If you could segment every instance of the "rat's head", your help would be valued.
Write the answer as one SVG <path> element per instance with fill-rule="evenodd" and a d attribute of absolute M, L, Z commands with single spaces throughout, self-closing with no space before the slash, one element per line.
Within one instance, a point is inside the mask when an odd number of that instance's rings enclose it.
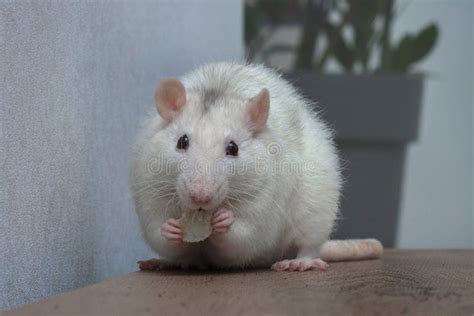
<path fill-rule="evenodd" d="M 175 192 L 181 206 L 191 209 L 215 209 L 226 201 L 232 204 L 232 199 L 237 203 L 237 196 L 249 191 L 250 197 L 263 183 L 257 169 L 257 157 L 266 151 L 264 139 L 269 135 L 266 125 L 269 112 L 269 92 L 265 89 L 246 101 L 229 95 L 214 89 L 187 91 L 182 83 L 175 79 L 165 79 L 160 82 L 155 94 L 156 109 L 164 121 L 163 127 L 154 138 L 162 161 L 173 164 L 168 170 L 166 184 L 175 186 Z"/>

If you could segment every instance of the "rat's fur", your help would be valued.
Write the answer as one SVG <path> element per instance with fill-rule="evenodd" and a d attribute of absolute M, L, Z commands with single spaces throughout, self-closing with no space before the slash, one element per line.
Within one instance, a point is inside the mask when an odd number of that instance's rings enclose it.
<path fill-rule="evenodd" d="M 314 111 L 314 107 L 277 73 L 262 66 L 230 63 L 215 63 L 203 66 L 181 78 L 186 91 L 187 103 L 171 122 L 165 122 L 157 113 L 149 119 L 138 139 L 133 169 L 133 189 L 137 212 L 146 241 L 161 256 L 169 262 L 180 265 L 208 265 L 219 268 L 238 267 L 268 267 L 278 260 L 291 259 L 304 247 L 312 247 L 317 252 L 328 239 L 337 218 L 341 186 L 340 169 L 332 133 Z M 181 217 L 183 210 L 192 206 L 187 193 L 190 185 L 197 184 L 204 190 L 208 190 L 214 197 L 209 208 L 225 207 L 235 213 L 235 220 L 227 234 L 213 234 L 209 239 L 197 244 L 178 243 L 167 240 L 160 235 L 160 228 L 167 219 Z M 266 129 L 253 133 L 245 114 L 245 103 L 264 88 L 268 89 L 270 96 L 270 109 Z M 231 139 L 240 146 L 238 158 L 225 156 L 225 146 Z M 191 142 L 186 153 L 176 149 L 176 143 L 183 134 L 187 134 Z M 336 257 L 334 243 L 324 246 Z"/>

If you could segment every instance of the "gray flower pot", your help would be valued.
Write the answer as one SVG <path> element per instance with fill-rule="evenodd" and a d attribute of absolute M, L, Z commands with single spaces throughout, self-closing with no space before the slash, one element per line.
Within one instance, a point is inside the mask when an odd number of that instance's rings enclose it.
<path fill-rule="evenodd" d="M 336 130 L 336 139 L 341 156 L 345 181 L 341 207 L 341 217 L 333 238 L 359 238 L 374 237 L 380 239 L 385 246 L 390 247 L 394 246 L 398 222 L 404 166 L 407 144 L 417 139 L 423 84 L 422 75 L 387 74 L 365 75 L 325 75 L 308 72 L 299 72 L 286 75 L 308 98 L 315 101 L 324 119 Z"/>

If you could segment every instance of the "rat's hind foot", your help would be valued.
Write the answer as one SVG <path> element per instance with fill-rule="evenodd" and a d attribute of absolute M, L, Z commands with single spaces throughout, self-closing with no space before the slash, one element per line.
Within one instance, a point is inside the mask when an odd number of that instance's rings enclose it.
<path fill-rule="evenodd" d="M 278 272 L 283 271 L 298 271 L 300 272 L 314 269 L 325 270 L 330 266 L 321 259 L 317 258 L 318 259 L 306 258 L 295 258 L 297 259 L 279 261 L 272 265 L 271 269 Z"/>
<path fill-rule="evenodd" d="M 148 259 L 150 260 L 139 261 L 137 262 L 141 271 L 150 271 L 169 270 L 176 269 L 180 268 L 180 267 L 172 263 L 165 261 L 161 259 Z"/>

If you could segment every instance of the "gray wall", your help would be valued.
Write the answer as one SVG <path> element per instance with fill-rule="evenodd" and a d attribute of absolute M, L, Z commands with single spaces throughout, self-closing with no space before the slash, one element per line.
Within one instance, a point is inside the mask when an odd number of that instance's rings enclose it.
<path fill-rule="evenodd" d="M 398 247 L 463 248 L 473 247 L 473 132 L 472 127 L 473 113 L 473 53 L 474 2 L 470 0 L 427 0 L 407 1 L 400 1 L 401 7 L 407 6 L 398 19 L 394 29 L 394 37 L 398 38 L 404 32 L 417 30 L 430 21 L 438 23 L 441 32 L 438 44 L 434 52 L 418 68 L 429 75 L 425 83 L 425 93 L 422 111 L 419 140 L 410 146 L 407 159 L 402 206 L 398 237 Z"/>
<path fill-rule="evenodd" d="M 241 5 L 239 0 L 211 1 L 123 1 L 72 2 L 50 1 L 0 1 L 0 70 L 2 81 L 0 90 L 0 309 L 6 309 L 76 287 L 135 270 L 137 259 L 153 256 L 141 239 L 128 188 L 128 174 L 130 147 L 143 114 L 152 109 L 154 88 L 161 77 L 179 74 L 205 61 L 240 58 L 241 54 Z"/>

